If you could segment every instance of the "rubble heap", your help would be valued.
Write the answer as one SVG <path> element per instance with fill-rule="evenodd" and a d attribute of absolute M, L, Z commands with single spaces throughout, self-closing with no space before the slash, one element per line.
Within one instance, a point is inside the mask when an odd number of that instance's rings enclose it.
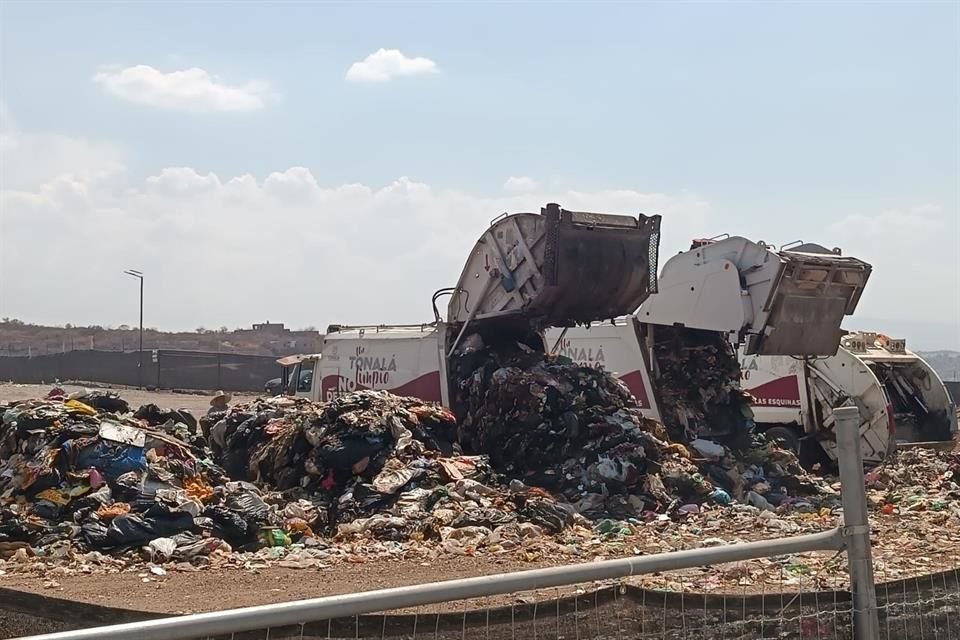
<path fill-rule="evenodd" d="M 865 483 L 869 501 L 885 513 L 904 512 L 921 512 L 928 511 L 950 513 L 960 522 L 960 452 L 941 452 L 919 448 L 901 450 L 865 476 Z"/>
<path fill-rule="evenodd" d="M 0 408 L 0 542 L 43 550 L 46 555 L 61 544 L 73 549 L 121 551 L 145 549 L 153 557 L 191 561 L 217 550 L 251 550 L 295 544 L 326 547 L 330 540 L 433 541 L 462 548 L 572 531 L 609 531 L 612 520 L 636 522 L 695 513 L 705 504 L 725 504 L 736 498 L 769 512 L 802 494 L 829 495 L 829 490 L 806 476 L 792 455 L 771 445 L 735 456 L 718 444 L 696 439 L 688 447 L 670 442 L 664 426 L 643 418 L 631 394 L 613 375 L 544 356 L 520 342 L 493 349 L 476 348 L 457 359 L 463 420 L 459 430 L 453 414 L 440 406 L 379 391 L 358 391 L 325 403 L 282 397 L 256 400 L 197 420 L 187 412 L 144 405 L 131 414 L 97 409 L 79 400 L 59 395 Z"/>
<path fill-rule="evenodd" d="M 807 477 L 792 454 L 771 443 L 736 452 L 701 438 L 684 445 L 668 443 L 662 426 L 643 419 L 609 376 L 558 360 L 535 358 L 519 345 L 508 362 L 521 370 L 515 388 L 505 409 L 483 394 L 458 434 L 452 414 L 436 405 L 365 390 L 321 405 L 293 398 L 260 399 L 192 422 L 189 414 L 146 406 L 129 415 L 100 410 L 68 397 L 0 405 L 0 570 L 43 574 L 54 566 L 84 573 L 153 565 L 193 570 L 195 566 L 260 568 L 271 564 L 302 569 L 386 558 L 428 560 L 447 554 L 514 554 L 521 560 L 660 552 L 706 544 L 822 530 L 837 525 L 840 504 L 836 479 Z M 868 493 L 881 546 L 874 550 L 890 577 L 957 563 L 953 533 L 960 522 L 960 455 L 914 450 L 902 452 L 867 475 Z M 472 362 L 483 381 L 505 367 L 486 368 L 492 355 L 481 347 Z M 233 478 L 209 458 L 214 449 L 240 472 Z M 499 430 L 510 446 L 497 448 L 480 425 Z M 489 446 L 493 456 L 461 454 L 460 447 Z M 528 435 L 517 434 L 535 408 L 540 416 Z M 576 429 L 568 432 L 569 418 L 558 418 L 573 406 L 579 415 Z M 714 574 L 704 574 L 704 589 L 716 589 L 725 584 Z M 509 418 L 501 425 L 483 419 L 495 411 Z M 168 433 L 189 432 L 191 445 Z M 463 399 L 477 390 L 462 386 Z M 536 455 L 519 455 L 522 446 Z"/>

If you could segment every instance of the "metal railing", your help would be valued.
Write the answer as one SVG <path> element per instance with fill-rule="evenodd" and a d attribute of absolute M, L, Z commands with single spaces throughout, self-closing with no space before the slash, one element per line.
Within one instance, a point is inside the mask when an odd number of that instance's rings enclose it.
<path fill-rule="evenodd" d="M 723 546 L 711 547 L 355 593 L 34 636 L 29 640 L 135 640 L 237 638 L 245 632 L 263 630 L 267 638 L 399 637 L 416 638 L 418 627 L 423 638 L 466 638 L 468 627 L 485 639 L 540 637 L 573 638 L 751 638 L 755 637 L 800 638 L 850 638 L 870 640 L 881 637 L 873 573 L 856 408 L 842 408 L 835 411 L 841 466 L 841 489 L 845 520 L 842 527 L 820 533 Z M 740 612 L 730 608 L 727 595 L 689 594 L 680 575 L 680 590 L 652 592 L 629 583 L 643 576 L 737 563 L 760 559 L 795 555 L 817 551 L 847 552 L 850 591 L 839 588 L 823 593 L 813 575 L 814 594 L 804 593 L 802 572 L 798 591 L 793 593 L 757 591 L 735 598 Z M 472 612 L 463 607 L 456 614 L 441 610 L 422 613 L 418 607 L 522 593 L 533 594 L 518 608 L 515 602 Z M 580 634 L 585 613 L 596 612 L 596 626 Z M 366 614 L 413 609 L 413 613 L 376 617 L 373 625 Z M 601 601 L 614 613 L 602 631 Z M 413 627 L 390 636 L 387 629 L 409 624 L 411 616 Z M 547 624 L 552 633 L 545 634 L 543 612 L 555 613 Z M 572 633 L 560 630 L 564 619 L 574 626 Z M 780 566 L 781 587 L 786 570 Z M 904 610 L 911 605 L 907 599 L 900 605 Z M 948 613 L 944 626 L 952 623 Z M 579 586 L 590 583 L 590 591 Z M 538 608 L 541 619 L 538 635 Z"/>

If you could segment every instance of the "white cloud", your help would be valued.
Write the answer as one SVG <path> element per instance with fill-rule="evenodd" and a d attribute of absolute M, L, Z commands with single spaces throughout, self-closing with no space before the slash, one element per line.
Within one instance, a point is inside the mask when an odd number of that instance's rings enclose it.
<path fill-rule="evenodd" d="M 950 211 L 937 204 L 927 203 L 915 206 L 870 213 L 850 214 L 827 227 L 832 236 L 831 245 L 839 245 L 845 254 L 860 257 L 873 265 L 873 272 L 855 316 L 848 325 L 883 330 L 875 326 L 868 327 L 857 321 L 859 317 L 933 323 L 953 328 L 942 333 L 953 338 L 941 338 L 938 348 L 960 348 L 960 262 L 960 255 L 953 249 L 960 234 L 960 211 Z M 921 336 L 913 336 L 914 343 Z"/>
<path fill-rule="evenodd" d="M 47 133 L 27 133 L 19 130 L 13 117 L 4 103 L 0 102 L 0 190 L 36 189 L 54 178 L 70 175 L 86 183 L 106 179 L 121 173 L 124 168 L 121 149 L 110 143 Z"/>
<path fill-rule="evenodd" d="M 217 189 L 222 185 L 216 175 L 211 173 L 204 176 L 193 169 L 188 167 L 163 168 L 159 175 L 148 177 L 145 182 L 148 190 L 167 196 L 178 196 L 193 195 Z"/>
<path fill-rule="evenodd" d="M 191 329 L 197 326 L 240 326 L 263 318 L 263 310 L 295 327 L 333 323 L 423 322 L 433 318 L 428 298 L 436 289 L 454 284 L 470 250 L 491 219 L 504 212 L 535 211 L 550 201 L 574 210 L 662 214 L 661 264 L 675 251 L 687 248 L 691 237 L 708 236 L 737 225 L 736 218 L 714 216 L 710 203 L 693 193 L 646 193 L 631 189 L 579 190 L 515 179 L 507 183 L 527 189 L 488 197 L 442 188 L 404 177 L 382 186 L 358 184 L 324 185 L 307 167 L 292 167 L 263 175 L 222 176 L 187 166 L 165 168 L 144 179 L 133 180 L 125 173 L 122 149 L 111 144 L 72 137 L 21 132 L 0 106 L 0 314 L 42 322 L 112 324 L 135 321 L 136 306 L 121 293 L 128 284 L 121 271 L 133 267 L 147 272 L 146 323 L 150 326 Z M 898 209 L 860 212 L 840 218 L 813 239 L 873 263 L 874 273 L 854 318 L 920 319 L 960 327 L 960 263 L 949 242 L 960 234 L 958 211 L 932 203 Z M 939 338 L 924 345 L 954 347 L 956 329 L 951 342 Z M 29 278 L 9 277 L 29 268 Z"/>
<path fill-rule="evenodd" d="M 312 173 L 306 167 L 293 167 L 281 172 L 273 172 L 264 180 L 263 189 L 272 195 L 303 202 L 312 200 L 319 194 L 320 188 Z"/>
<path fill-rule="evenodd" d="M 891 209 L 873 215 L 859 214 L 851 214 L 832 224 L 828 227 L 830 231 L 851 238 L 869 238 L 873 240 L 887 238 L 893 239 L 897 242 L 901 242 L 905 239 L 920 237 L 942 230 L 946 223 L 943 208 L 938 205 L 928 203 L 904 209 Z"/>
<path fill-rule="evenodd" d="M 292 167 L 262 176 L 222 176 L 187 166 L 163 168 L 144 180 L 132 180 L 125 172 L 122 150 L 114 145 L 71 137 L 20 132 L 0 108 L 0 314 L 42 322 L 112 324 L 136 321 L 135 299 L 124 297 L 124 268 L 140 268 L 147 273 L 146 323 L 150 326 L 191 329 L 197 326 L 240 326 L 263 318 L 264 309 L 292 326 L 431 320 L 429 297 L 435 289 L 454 284 L 469 251 L 491 219 L 504 212 L 535 211 L 549 201 L 573 210 L 663 214 L 662 264 L 673 252 L 687 248 L 691 237 L 710 236 L 737 224 L 736 218 L 713 216 L 710 203 L 693 193 L 648 193 L 630 189 L 577 191 L 565 186 L 520 183 L 530 190 L 485 197 L 437 187 L 405 177 L 379 187 L 360 184 L 324 185 L 307 167 Z M 875 270 L 854 319 L 883 318 L 919 319 L 960 327 L 960 264 L 948 241 L 958 236 L 958 211 L 933 204 L 847 215 L 825 229 L 826 235 L 810 238 L 871 262 Z M 936 339 L 924 344 L 931 347 L 954 346 L 956 330 Z M 8 277 L 29 268 L 29 278 Z"/>
<path fill-rule="evenodd" d="M 424 57 L 409 57 L 397 49 L 381 49 L 367 56 L 364 60 L 353 63 L 349 68 L 345 77 L 347 81 L 356 82 L 386 82 L 397 77 L 431 74 L 438 73 L 438 67 L 434 61 Z"/>
<path fill-rule="evenodd" d="M 503 188 L 505 191 L 513 193 L 522 193 L 534 191 L 539 187 L 538 183 L 529 177 L 517 177 L 511 176 L 504 183 Z"/>
<path fill-rule="evenodd" d="M 40 186 L 0 191 L 0 274 L 16 273 L 29 264 L 30 278 L 0 277 L 0 315 L 42 322 L 112 324 L 128 323 L 134 310 L 122 270 L 133 267 L 146 272 L 146 325 L 190 329 L 197 326 L 245 325 L 263 318 L 264 310 L 293 326 L 324 325 L 333 322 L 415 322 L 432 320 L 429 297 L 437 289 L 454 284 L 472 246 L 492 219 L 503 212 L 535 211 L 551 200 L 573 209 L 630 213 L 662 213 L 665 229 L 675 231 L 670 248 L 686 242 L 689 230 L 705 226 L 711 207 L 696 195 L 651 194 L 630 190 L 583 192 L 550 189 L 488 198 L 439 188 L 404 177 L 377 188 L 361 184 L 322 185 L 308 168 L 294 167 L 258 178 L 248 175 L 225 177 L 187 167 L 166 168 L 141 181 L 120 177 L 101 181 L 58 163 Z M 28 151 L 19 139 L 15 154 L 4 156 L 7 167 Z"/>
<path fill-rule="evenodd" d="M 98 72 L 92 79 L 110 94 L 130 102 L 165 109 L 199 112 L 251 111 L 263 108 L 271 95 L 269 85 L 262 81 L 252 81 L 239 85 L 229 85 L 201 68 L 191 68 L 179 71 L 163 72 L 148 65 L 138 65 L 115 70 Z"/>

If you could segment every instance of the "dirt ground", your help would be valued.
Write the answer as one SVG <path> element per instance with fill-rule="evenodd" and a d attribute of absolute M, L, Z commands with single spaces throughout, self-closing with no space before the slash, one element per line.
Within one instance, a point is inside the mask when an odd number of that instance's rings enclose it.
<path fill-rule="evenodd" d="M 36 577 L 7 575 L 0 577 L 0 586 L 79 602 L 161 613 L 192 613 L 263 604 L 470 577 L 563 564 L 570 561 L 527 563 L 513 560 L 501 561 L 491 558 L 447 557 L 428 564 L 403 560 L 341 565 L 320 569 L 303 569 L 268 568 L 254 571 L 238 569 L 216 570 L 207 569 L 195 572 L 171 572 L 161 578 L 151 576 L 152 582 L 145 583 L 138 573 L 103 575 L 54 576 L 58 587 L 44 587 L 45 580 Z M 501 597 L 496 604 L 504 604 Z M 477 601 L 487 605 L 491 602 Z"/>
<path fill-rule="evenodd" d="M 210 395 L 196 394 L 165 391 L 145 391 L 133 388 L 105 387 L 105 389 L 116 391 L 134 408 L 138 407 L 144 404 L 152 403 L 164 408 L 186 409 L 198 417 L 204 414 L 209 407 Z M 54 385 L 39 385 L 8 383 L 0 383 L 0 402 L 44 397 Z M 233 394 L 232 402 L 243 401 L 256 397 L 256 394 Z M 61 385 L 69 393 L 84 390 L 83 386 L 69 385 Z"/>

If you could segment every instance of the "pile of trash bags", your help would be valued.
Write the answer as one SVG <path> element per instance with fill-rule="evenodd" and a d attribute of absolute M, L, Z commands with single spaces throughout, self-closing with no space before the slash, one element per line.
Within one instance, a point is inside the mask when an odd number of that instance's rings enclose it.
<path fill-rule="evenodd" d="M 530 525 L 558 533 L 573 520 L 573 508 L 560 504 L 546 492 L 533 490 L 521 484 L 505 487 L 486 456 L 463 456 L 458 439 L 456 418 L 447 409 L 413 398 L 396 396 L 384 391 L 362 390 L 337 397 L 329 403 L 315 404 L 303 399 L 278 397 L 237 406 L 211 427 L 211 441 L 224 443 L 224 447 L 215 446 L 225 467 L 233 476 L 283 492 L 284 496 L 308 497 L 322 514 L 313 527 L 327 536 L 362 534 L 383 540 L 436 539 L 461 539 L 466 535 L 488 534 L 501 525 Z"/>
<path fill-rule="evenodd" d="M 695 482 L 673 483 L 676 477 L 688 478 L 699 472 L 683 448 L 669 444 L 663 425 L 643 417 L 631 393 L 619 379 L 601 370 L 577 365 L 567 359 L 550 357 L 520 342 L 509 342 L 486 349 L 477 335 L 471 342 L 473 348 L 462 354 L 455 365 L 459 381 L 456 407 L 461 416 L 460 441 L 469 451 L 487 454 L 498 471 L 532 486 L 543 487 L 570 502 L 590 501 L 589 513 L 636 516 L 645 511 L 663 512 L 676 500 L 701 500 L 713 489 Z"/>
<path fill-rule="evenodd" d="M 55 390 L 47 397 L 0 407 L 0 542 L 25 542 L 38 549 L 66 542 L 86 550 L 120 550 L 145 546 L 161 557 L 185 559 L 217 549 L 255 547 L 279 530 L 282 521 L 276 505 L 267 505 L 258 487 L 233 481 L 211 460 L 193 418 L 185 411 L 168 412 L 145 406 L 130 415 L 128 406 L 113 394 L 97 393 L 68 396 Z M 183 433 L 195 441 L 191 444 L 168 432 Z"/>

